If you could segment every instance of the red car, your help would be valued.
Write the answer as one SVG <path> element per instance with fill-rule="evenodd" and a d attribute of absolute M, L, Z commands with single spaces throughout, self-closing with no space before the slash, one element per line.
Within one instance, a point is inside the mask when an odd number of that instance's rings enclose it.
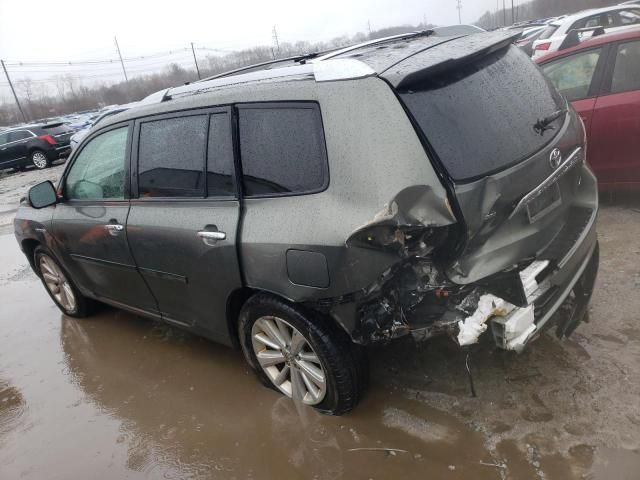
<path fill-rule="evenodd" d="M 601 190 L 640 187 L 640 28 L 622 32 L 597 36 L 571 48 L 554 53 L 536 60 L 540 67 L 581 116 L 586 126 L 588 137 L 587 159 L 597 176 Z"/>

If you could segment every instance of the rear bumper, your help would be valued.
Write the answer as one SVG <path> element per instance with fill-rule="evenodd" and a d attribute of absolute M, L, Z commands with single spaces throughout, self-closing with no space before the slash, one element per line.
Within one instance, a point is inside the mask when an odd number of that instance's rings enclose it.
<path fill-rule="evenodd" d="M 502 348 L 520 351 L 529 343 L 537 338 L 544 331 L 556 325 L 556 333 L 559 338 L 568 337 L 584 319 L 594 287 L 599 265 L 599 246 L 595 226 L 597 210 L 593 210 L 577 241 L 569 248 L 562 260 L 558 262 L 554 270 L 540 282 L 540 292 L 528 307 L 516 308 L 505 317 L 495 318 L 491 321 L 491 327 L 496 345 Z M 528 309 L 533 311 L 533 324 L 528 326 L 529 332 L 518 331 L 514 323 L 509 330 L 509 319 Z"/>
<path fill-rule="evenodd" d="M 68 143 L 67 145 L 56 146 L 48 151 L 47 154 L 49 160 L 56 160 L 60 158 L 65 158 L 71 153 L 71 147 Z"/>

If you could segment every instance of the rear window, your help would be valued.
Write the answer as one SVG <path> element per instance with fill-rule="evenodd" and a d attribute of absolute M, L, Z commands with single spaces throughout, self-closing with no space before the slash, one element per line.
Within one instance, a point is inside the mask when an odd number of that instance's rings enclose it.
<path fill-rule="evenodd" d="M 58 125 L 50 126 L 44 126 L 43 129 L 48 133 L 46 134 L 54 135 L 58 135 L 66 133 L 70 131 L 71 129 L 67 125 L 63 124 L 56 124 Z"/>
<path fill-rule="evenodd" d="M 320 112 L 315 104 L 301 103 L 297 104 L 264 104 L 257 106 L 242 106 L 239 111 L 240 148 L 244 191 L 247 196 L 265 196 L 295 194 L 317 192 L 324 188 L 328 179 L 327 166 Z"/>
<path fill-rule="evenodd" d="M 540 40 L 544 40 L 552 37 L 554 33 L 558 30 L 559 26 L 555 25 L 548 25 L 542 33 L 538 38 Z"/>
<path fill-rule="evenodd" d="M 467 181 L 504 169 L 530 156 L 545 146 L 553 136 L 553 130 L 541 136 L 532 128 L 537 121 L 548 116 L 564 107 L 565 103 L 555 89 L 530 59 L 516 47 L 512 46 L 507 49 L 486 56 L 474 63 L 463 66 L 430 78 L 400 95 L 442 163 L 454 180 Z M 557 130 L 564 118 L 560 118 L 553 125 Z"/>

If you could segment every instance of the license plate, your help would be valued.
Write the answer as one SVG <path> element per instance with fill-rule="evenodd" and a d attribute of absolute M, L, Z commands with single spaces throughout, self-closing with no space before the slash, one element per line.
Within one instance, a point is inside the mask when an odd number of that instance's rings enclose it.
<path fill-rule="evenodd" d="M 532 223 L 558 206 L 561 202 L 561 198 L 560 189 L 557 183 L 555 183 L 549 187 L 541 194 L 527 205 L 527 211 L 530 223 Z"/>

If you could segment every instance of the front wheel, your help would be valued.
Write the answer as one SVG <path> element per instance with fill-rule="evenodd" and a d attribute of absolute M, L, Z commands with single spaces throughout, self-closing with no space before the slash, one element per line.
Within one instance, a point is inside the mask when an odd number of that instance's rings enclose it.
<path fill-rule="evenodd" d="M 31 161 L 36 168 L 41 170 L 46 168 L 50 166 L 50 161 L 44 152 L 40 150 L 33 150 L 30 155 Z"/>
<path fill-rule="evenodd" d="M 80 318 L 88 316 L 93 310 L 94 305 L 93 301 L 83 296 L 77 288 L 67 273 L 49 251 L 42 247 L 37 247 L 34 253 L 35 263 L 38 273 L 49 295 L 63 313 L 69 316 Z"/>
<path fill-rule="evenodd" d="M 287 396 L 328 414 L 337 415 L 346 413 L 353 409 L 362 395 L 367 378 L 365 357 L 361 347 L 354 345 L 346 334 L 336 326 L 330 318 L 303 311 L 299 308 L 267 294 L 259 294 L 250 298 L 243 307 L 240 316 L 239 332 L 244 355 L 260 380 L 267 386 Z"/>

